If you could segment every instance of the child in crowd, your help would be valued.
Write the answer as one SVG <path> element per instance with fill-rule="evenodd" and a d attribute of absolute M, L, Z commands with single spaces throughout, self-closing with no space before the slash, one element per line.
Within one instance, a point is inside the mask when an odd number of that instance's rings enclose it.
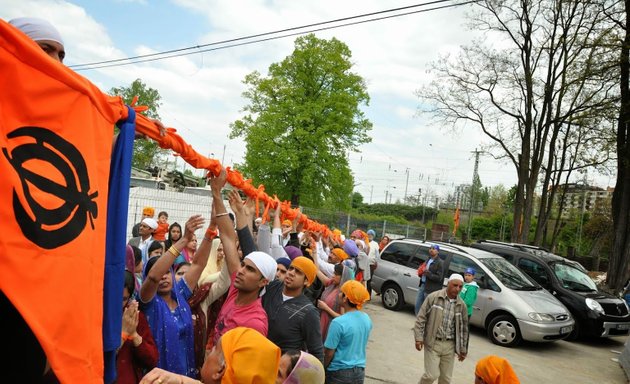
<path fill-rule="evenodd" d="M 460 296 L 466 304 L 468 312 L 468 318 L 472 317 L 473 307 L 477 297 L 477 293 L 479 286 L 474 280 L 474 276 L 476 272 L 474 268 L 469 267 L 465 270 L 464 277 L 465 282 L 461 291 Z"/>
<path fill-rule="evenodd" d="M 169 229 L 168 218 L 168 214 L 165 210 L 158 213 L 158 225 L 157 229 L 153 232 L 153 239 L 162 242 L 166 241 L 166 235 Z"/>

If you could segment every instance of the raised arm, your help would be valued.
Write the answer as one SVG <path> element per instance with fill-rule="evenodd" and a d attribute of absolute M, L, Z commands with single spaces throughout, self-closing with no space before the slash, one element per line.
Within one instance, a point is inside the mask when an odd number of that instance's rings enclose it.
<path fill-rule="evenodd" d="M 250 198 L 248 198 L 247 202 L 244 204 L 237 190 L 232 190 L 228 195 L 230 206 L 234 212 L 236 217 L 236 228 L 240 246 L 244 256 L 245 256 L 257 250 L 251 231 L 249 224 L 252 222 L 253 216 L 252 214 L 254 209 L 253 205 L 254 201 Z"/>
<path fill-rule="evenodd" d="M 147 303 L 152 300 L 156 293 L 161 279 L 164 274 L 168 272 L 174 261 L 190 240 L 195 231 L 199 229 L 203 226 L 204 220 L 200 215 L 194 215 L 187 220 L 185 227 L 185 232 L 181 239 L 179 240 L 159 258 L 144 280 L 140 289 L 140 298 L 142 302 Z"/>
<path fill-rule="evenodd" d="M 240 268 L 240 260 L 236 245 L 236 234 L 231 220 L 229 217 L 221 195 L 221 191 L 226 181 L 226 172 L 223 167 L 220 173 L 217 177 L 211 175 L 210 180 L 210 184 L 212 192 L 213 202 L 213 207 L 215 211 L 215 219 L 218 226 L 220 236 L 222 243 L 225 256 L 225 260 L 230 276 Z"/>
<path fill-rule="evenodd" d="M 210 224 L 200 243 L 199 247 L 195 253 L 190 267 L 183 278 L 192 292 L 198 284 L 201 275 L 206 267 L 212 246 L 212 241 L 215 236 L 216 238 L 217 228 L 214 206 L 211 211 L 211 215 Z"/>

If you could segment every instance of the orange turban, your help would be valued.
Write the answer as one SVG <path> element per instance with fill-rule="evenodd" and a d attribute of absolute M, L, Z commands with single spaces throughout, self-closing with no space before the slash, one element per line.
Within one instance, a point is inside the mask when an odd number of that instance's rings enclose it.
<path fill-rule="evenodd" d="M 293 225 L 292 221 L 287 219 L 286 218 L 283 222 L 282 220 L 282 225 L 291 226 Z"/>
<path fill-rule="evenodd" d="M 480 377 L 488 384 L 520 384 L 520 382 L 513 370 L 510 364 L 506 359 L 493 355 L 489 355 L 478 361 L 474 374 Z"/>
<path fill-rule="evenodd" d="M 147 206 L 145 208 L 144 206 L 142 213 L 143 215 L 147 215 L 153 217 L 155 212 L 155 210 L 153 207 Z"/>
<path fill-rule="evenodd" d="M 244 327 L 237 327 L 225 333 L 220 340 L 221 346 L 226 364 L 226 370 L 221 383 L 236 384 L 246 383 L 259 384 L 274 383 L 277 377 L 280 358 L 281 354 L 279 348 L 256 330 Z"/>
<path fill-rule="evenodd" d="M 345 295 L 349 301 L 357 306 L 357 309 L 361 309 L 363 305 L 369 298 L 369 294 L 367 290 L 363 284 L 355 280 L 349 280 L 342 285 L 341 290 Z"/>
<path fill-rule="evenodd" d="M 310 286 L 314 281 L 316 277 L 317 269 L 315 265 L 312 260 L 308 258 L 303 256 L 299 256 L 292 260 L 291 265 L 298 269 L 305 274 L 308 283 L 307 286 Z"/>
<path fill-rule="evenodd" d="M 339 248 L 333 248 L 331 252 L 332 253 L 338 257 L 341 261 L 348 259 L 349 256 L 348 255 L 343 249 Z"/>

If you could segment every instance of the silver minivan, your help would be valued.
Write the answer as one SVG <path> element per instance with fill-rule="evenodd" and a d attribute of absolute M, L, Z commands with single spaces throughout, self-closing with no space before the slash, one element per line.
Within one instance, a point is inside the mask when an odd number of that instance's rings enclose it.
<path fill-rule="evenodd" d="M 565 339 L 571 332 L 575 323 L 569 312 L 553 295 L 501 257 L 475 248 L 439 243 L 440 249 L 439 256 L 444 260 L 445 280 L 453 273 L 462 274 L 469 266 L 476 270 L 475 280 L 479 286 L 478 295 L 469 324 L 485 329 L 490 340 L 495 344 L 511 347 L 517 346 L 522 340 L 544 342 Z M 392 241 L 384 248 L 379 257 L 377 267 L 372 277 L 372 288 L 381 294 L 383 305 L 389 310 L 399 310 L 406 304 L 414 306 L 417 294 L 419 281 L 416 270 L 429 256 L 429 248 L 433 243 L 407 239 Z"/>

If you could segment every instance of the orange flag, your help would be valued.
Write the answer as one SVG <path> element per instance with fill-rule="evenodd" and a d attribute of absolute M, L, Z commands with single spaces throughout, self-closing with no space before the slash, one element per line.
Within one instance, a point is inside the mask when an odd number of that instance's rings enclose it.
<path fill-rule="evenodd" d="M 103 357 L 102 328 L 105 243 L 109 171 L 114 123 L 127 115 L 127 110 L 121 99 L 107 96 L 83 77 L 45 55 L 33 41 L 0 19 L 0 147 L 2 151 L 0 155 L 0 199 L 5 203 L 0 211 L 3 234 L 0 238 L 0 288 L 23 317 L 41 344 L 57 377 L 64 383 L 94 383 L 103 381 Z"/>
<path fill-rule="evenodd" d="M 454 215 L 454 228 L 452 233 L 454 237 L 455 235 L 460 223 L 460 211 L 459 206 L 458 204 Z"/>

